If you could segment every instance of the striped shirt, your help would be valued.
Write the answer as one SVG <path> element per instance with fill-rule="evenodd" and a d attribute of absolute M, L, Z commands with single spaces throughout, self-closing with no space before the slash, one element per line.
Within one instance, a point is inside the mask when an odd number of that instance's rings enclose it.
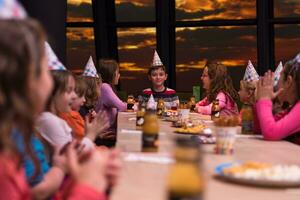
<path fill-rule="evenodd" d="M 166 108 L 171 108 L 174 104 L 174 106 L 177 105 L 178 107 L 179 103 L 179 99 L 177 95 L 175 90 L 165 87 L 165 90 L 161 92 L 157 92 L 150 88 L 145 89 L 139 97 L 139 102 L 148 102 L 149 99 L 152 93 L 156 103 L 159 99 L 163 99 L 165 103 Z"/>

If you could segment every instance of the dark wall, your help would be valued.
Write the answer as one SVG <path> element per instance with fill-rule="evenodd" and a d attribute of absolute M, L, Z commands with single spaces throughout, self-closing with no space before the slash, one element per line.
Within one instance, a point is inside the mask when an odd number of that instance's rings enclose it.
<path fill-rule="evenodd" d="M 65 65 L 66 61 L 66 22 L 67 0 L 19 0 L 23 5 L 28 13 L 29 16 L 38 19 L 42 24 L 47 31 L 48 41 L 58 57 Z"/>

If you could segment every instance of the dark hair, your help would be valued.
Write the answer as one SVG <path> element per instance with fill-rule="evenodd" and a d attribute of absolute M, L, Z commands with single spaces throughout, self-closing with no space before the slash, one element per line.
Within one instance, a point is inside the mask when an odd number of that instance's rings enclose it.
<path fill-rule="evenodd" d="M 286 63 L 283 70 L 283 80 L 286 81 L 289 75 L 292 77 L 295 82 L 296 88 L 296 92 L 297 100 L 300 100 L 300 61 L 296 59 L 293 59 L 287 62 Z"/>
<path fill-rule="evenodd" d="M 85 80 L 82 76 L 75 76 L 75 92 L 79 98 L 80 97 L 85 96 L 87 88 L 87 84 Z"/>
<path fill-rule="evenodd" d="M 216 99 L 217 96 L 219 92 L 223 92 L 230 96 L 234 101 L 238 101 L 238 94 L 236 90 L 235 90 L 233 86 L 231 77 L 227 74 L 227 69 L 223 64 L 219 63 L 208 63 L 207 65 L 208 71 L 208 75 L 210 79 L 210 88 L 208 92 L 208 98 L 209 102 L 211 102 Z"/>
<path fill-rule="evenodd" d="M 25 152 L 27 153 L 32 160 L 35 166 L 35 172 L 34 177 L 39 173 L 40 167 L 36 157 L 33 153 L 30 147 L 30 140 L 34 132 L 34 121 L 35 107 L 31 97 L 28 92 L 28 84 L 29 80 L 38 78 L 41 74 L 41 60 L 44 56 L 45 51 L 44 50 L 45 34 L 38 22 L 31 19 L 27 19 L 25 20 L 0 20 L 0 29 L 1 33 L 0 42 L 0 134 L 0 151 L 6 151 L 14 153 L 18 155 L 16 148 L 11 142 L 11 133 L 14 128 L 16 128 L 21 132 L 24 137 Z"/>
<path fill-rule="evenodd" d="M 99 73 L 101 74 L 102 82 L 105 83 L 109 84 L 113 87 L 114 87 L 113 82 L 115 78 L 116 73 L 115 72 L 119 69 L 119 65 L 118 64 L 115 60 L 109 59 L 101 59 L 98 61 L 99 67 Z"/>
<path fill-rule="evenodd" d="M 148 71 L 148 75 L 150 76 L 152 72 L 156 70 L 161 69 L 166 73 L 167 73 L 166 70 L 165 66 L 162 65 L 158 66 L 154 66 L 152 64 Z"/>
<path fill-rule="evenodd" d="M 68 81 L 70 77 L 73 77 L 73 75 L 70 71 L 66 70 L 51 70 L 51 74 L 53 79 L 53 89 L 51 94 L 47 102 L 46 106 L 46 110 L 50 111 L 51 104 L 53 101 L 53 99 L 56 94 L 65 92 L 67 88 Z"/>
<path fill-rule="evenodd" d="M 99 86 L 101 83 L 101 79 L 99 78 L 93 77 L 83 76 L 83 78 L 85 81 L 87 89 L 86 88 L 85 97 L 86 99 L 85 106 L 89 108 L 94 108 L 100 95 L 100 90 Z"/>

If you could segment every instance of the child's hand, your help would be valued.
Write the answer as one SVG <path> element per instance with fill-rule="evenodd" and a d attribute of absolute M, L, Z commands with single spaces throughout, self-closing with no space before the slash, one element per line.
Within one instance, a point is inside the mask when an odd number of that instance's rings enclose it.
<path fill-rule="evenodd" d="M 90 186 L 100 192 L 104 192 L 108 186 L 107 177 L 106 179 L 108 165 L 110 154 L 108 150 L 101 150 L 103 151 L 94 150 L 90 152 L 84 162 L 79 162 L 79 157 L 74 149 L 75 143 L 73 142 L 67 149 L 67 162 L 69 171 L 71 175 L 77 182 L 85 184 Z"/>
<path fill-rule="evenodd" d="M 59 168 L 65 173 L 67 173 L 67 159 L 65 154 L 60 152 L 58 148 L 55 148 L 54 151 L 53 158 L 52 156 L 53 166 L 55 166 Z M 67 147 L 69 143 L 66 145 L 66 149 Z"/>
<path fill-rule="evenodd" d="M 119 178 L 121 172 L 122 164 L 120 158 L 120 152 L 118 150 L 114 149 L 110 152 L 110 153 L 108 165 L 107 172 L 107 177 L 109 186 L 114 186 L 116 185 Z"/>
<path fill-rule="evenodd" d="M 274 73 L 269 70 L 270 71 L 266 72 L 264 76 L 259 79 L 257 86 L 257 99 L 271 99 L 271 100 L 277 97 L 283 90 L 282 88 L 280 89 L 276 92 L 274 92 L 273 84 L 274 78 Z"/>
<path fill-rule="evenodd" d="M 100 113 L 96 114 L 95 118 L 91 123 L 87 117 L 86 120 L 86 136 L 92 140 L 93 141 L 94 141 L 96 137 L 109 127 L 109 120 L 107 114 L 104 112 L 98 112 Z"/>
<path fill-rule="evenodd" d="M 97 114 L 95 110 L 93 109 L 89 110 L 89 113 L 87 114 L 88 116 L 89 122 L 92 122 L 95 118 Z"/>

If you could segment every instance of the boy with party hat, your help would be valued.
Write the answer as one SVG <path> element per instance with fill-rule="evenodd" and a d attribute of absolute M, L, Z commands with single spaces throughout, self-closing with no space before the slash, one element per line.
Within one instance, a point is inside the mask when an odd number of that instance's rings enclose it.
<path fill-rule="evenodd" d="M 176 106 L 176 108 L 179 104 L 179 99 L 177 95 L 175 90 L 166 87 L 165 84 L 166 79 L 167 81 L 168 74 L 166 73 L 166 69 L 161 60 L 156 50 L 155 49 L 152 63 L 148 71 L 148 77 L 152 84 L 151 88 L 144 89 L 142 93 L 143 94 L 139 96 L 139 101 L 142 102 L 148 102 L 149 99 L 152 94 L 154 98 L 156 103 L 157 103 L 159 99 L 163 99 L 165 103 L 165 108 L 170 108 Z"/>
<path fill-rule="evenodd" d="M 259 123 L 257 120 L 256 114 L 254 106 L 255 100 L 255 96 L 256 84 L 259 79 L 259 76 L 250 60 L 249 59 L 248 64 L 243 78 L 244 79 L 240 81 L 240 89 L 238 93 L 240 98 L 241 103 L 243 103 L 243 106 L 240 112 L 242 127 L 242 132 L 247 134 L 250 133 L 256 133 L 260 132 L 259 129 Z"/>

